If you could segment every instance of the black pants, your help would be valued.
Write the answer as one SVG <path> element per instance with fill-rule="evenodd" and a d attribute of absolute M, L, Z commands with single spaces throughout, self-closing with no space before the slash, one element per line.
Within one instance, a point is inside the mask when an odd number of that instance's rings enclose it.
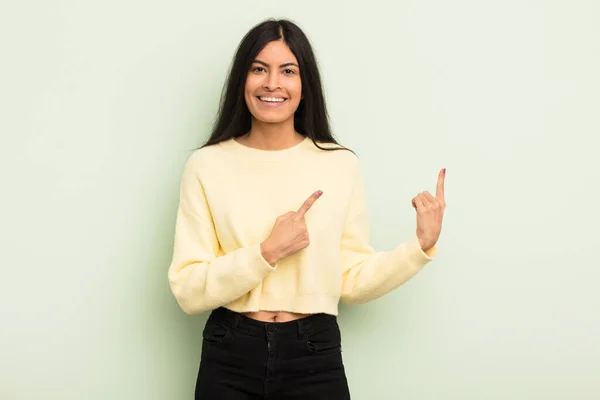
<path fill-rule="evenodd" d="M 316 314 L 298 320 L 278 323 L 261 322 L 224 308 L 220 308 L 211 312 L 203 332 L 203 346 L 195 394 L 195 400 L 240 400 L 244 399 L 303 400 L 349 400 L 350 396 L 341 353 L 341 336 L 336 317 L 332 315 Z"/>

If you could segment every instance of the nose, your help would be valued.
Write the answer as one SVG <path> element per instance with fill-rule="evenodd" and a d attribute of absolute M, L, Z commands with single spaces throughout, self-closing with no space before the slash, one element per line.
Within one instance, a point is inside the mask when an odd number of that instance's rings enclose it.
<path fill-rule="evenodd" d="M 281 89 L 281 86 L 279 80 L 279 74 L 276 72 L 270 72 L 265 75 L 265 80 L 262 87 L 268 90 L 273 91 L 277 89 Z"/>

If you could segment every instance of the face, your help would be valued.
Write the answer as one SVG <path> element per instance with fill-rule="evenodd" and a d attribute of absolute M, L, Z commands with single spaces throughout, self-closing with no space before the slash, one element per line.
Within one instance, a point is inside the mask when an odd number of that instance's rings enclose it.
<path fill-rule="evenodd" d="M 245 87 L 245 100 L 248 108 L 254 120 L 269 123 L 281 123 L 292 119 L 300 103 L 302 88 L 298 61 L 287 45 L 281 41 L 274 41 L 267 44 L 257 56 L 251 65 L 247 75 L 247 79 Z"/>

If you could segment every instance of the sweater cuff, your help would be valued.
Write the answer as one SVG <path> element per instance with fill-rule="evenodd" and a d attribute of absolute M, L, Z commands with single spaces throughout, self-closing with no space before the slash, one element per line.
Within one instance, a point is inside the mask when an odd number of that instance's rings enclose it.
<path fill-rule="evenodd" d="M 260 242 L 256 244 L 251 246 L 251 251 L 250 253 L 252 258 L 250 261 L 250 265 L 259 265 L 262 267 L 263 271 L 270 272 L 278 268 L 278 263 L 276 262 L 274 266 L 267 262 L 262 255 L 261 247 Z"/>
<path fill-rule="evenodd" d="M 409 254 L 415 257 L 415 261 L 419 264 L 423 265 L 427 263 L 435 258 L 437 254 L 437 248 L 434 246 L 429 249 L 425 252 L 421 247 L 418 237 L 415 235 L 409 243 Z"/>

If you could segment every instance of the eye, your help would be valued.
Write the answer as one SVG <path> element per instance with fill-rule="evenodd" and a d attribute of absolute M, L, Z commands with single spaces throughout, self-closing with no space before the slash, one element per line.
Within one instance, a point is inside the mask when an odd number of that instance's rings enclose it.
<path fill-rule="evenodd" d="M 258 70 L 260 70 L 264 71 L 264 68 L 259 66 L 255 67 L 250 70 L 253 72 L 262 72 Z"/>
<path fill-rule="evenodd" d="M 288 75 L 292 75 L 296 73 L 295 70 L 291 69 L 286 69 L 285 68 L 284 73 Z"/>

